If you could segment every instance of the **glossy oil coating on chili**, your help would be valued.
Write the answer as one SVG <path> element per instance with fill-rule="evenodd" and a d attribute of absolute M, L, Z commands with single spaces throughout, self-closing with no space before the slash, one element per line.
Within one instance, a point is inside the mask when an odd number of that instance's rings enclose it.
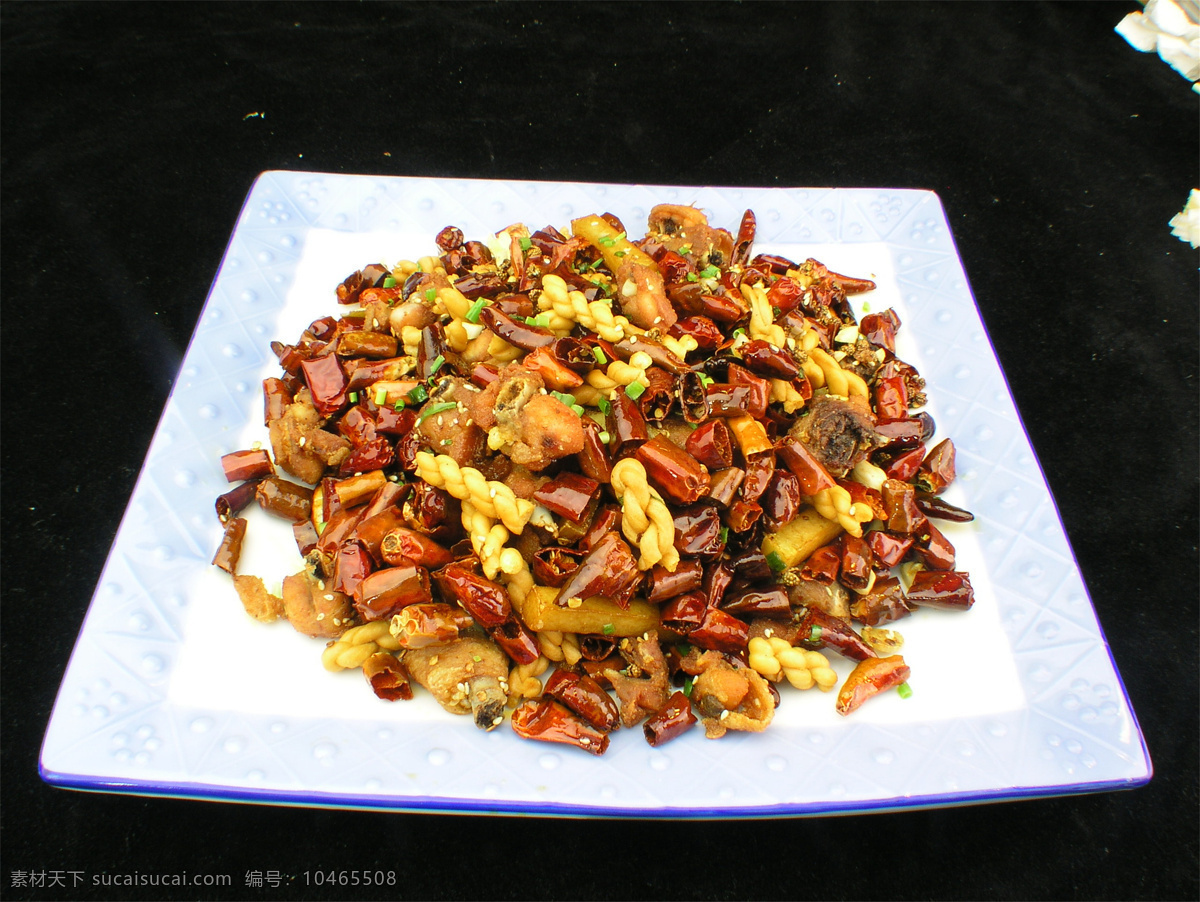
<path fill-rule="evenodd" d="M 968 574 L 955 568 L 955 549 L 933 520 L 962 523 L 972 515 L 939 497 L 956 477 L 952 441 L 935 441 L 920 374 L 895 354 L 900 319 L 892 309 L 856 316 L 846 297 L 875 289 L 868 279 L 838 274 L 818 262 L 754 253 L 755 218 L 748 210 L 735 233 L 713 225 L 694 207 L 658 205 L 638 239 L 611 213 L 575 219 L 567 231 L 513 225 L 480 242 L 449 226 L 436 235 L 436 254 L 392 266 L 370 263 L 330 290 L 341 311 L 314 321 L 293 344 L 271 343 L 282 371 L 262 384 L 269 447 L 234 451 L 221 460 L 232 487 L 215 502 L 225 533 L 213 563 L 230 574 L 247 613 L 262 621 L 282 620 L 326 643 L 320 660 L 329 671 L 361 669 L 374 693 L 389 701 L 411 699 L 415 682 L 452 713 L 468 715 L 485 731 L 508 721 L 518 735 L 603 755 L 613 730 L 638 726 L 651 746 L 672 740 L 700 723 L 708 737 L 767 728 L 782 698 L 779 686 L 832 692 L 839 681 L 827 653 L 855 662 L 835 702 L 842 715 L 887 689 L 910 693 L 898 622 L 923 606 L 963 612 L 975 601 Z M 305 568 L 285 577 L 281 597 L 237 567 L 250 503 L 290 522 Z"/>

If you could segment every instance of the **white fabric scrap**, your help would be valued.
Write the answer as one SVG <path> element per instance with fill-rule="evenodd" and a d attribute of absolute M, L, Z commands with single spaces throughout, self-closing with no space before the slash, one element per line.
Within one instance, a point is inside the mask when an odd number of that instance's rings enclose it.
<path fill-rule="evenodd" d="M 1188 242 L 1193 249 L 1200 245 L 1200 190 L 1192 189 L 1187 202 L 1182 211 L 1174 216 L 1169 223 L 1172 229 L 1172 234 L 1182 240 Z"/>
<path fill-rule="evenodd" d="M 1200 23 L 1200 4 L 1195 0 L 1147 0 L 1142 12 L 1128 14 L 1115 29 L 1130 45 L 1142 52 L 1156 51 L 1160 57 L 1182 75 L 1194 83 L 1193 89 L 1200 93 Z"/>

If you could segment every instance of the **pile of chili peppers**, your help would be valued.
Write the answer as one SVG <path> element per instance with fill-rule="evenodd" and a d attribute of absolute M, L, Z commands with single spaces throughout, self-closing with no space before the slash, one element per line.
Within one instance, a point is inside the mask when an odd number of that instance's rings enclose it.
<path fill-rule="evenodd" d="M 539 697 L 521 700 L 509 720 L 518 734 L 602 753 L 614 728 L 640 723 L 652 746 L 681 735 L 697 723 L 754 721 L 745 700 L 695 692 L 714 673 L 730 673 L 780 704 L 776 686 L 746 666 L 752 636 L 782 636 L 795 648 L 832 650 L 856 663 L 836 706 L 844 714 L 886 688 L 906 688 L 909 668 L 900 655 L 882 656 L 861 631 L 900 621 L 919 607 L 967 610 L 975 600 L 967 573 L 956 570 L 954 547 L 933 521 L 966 522 L 973 517 L 939 497 L 955 478 L 953 443 L 936 443 L 919 372 L 895 354 L 899 316 L 892 309 L 856 317 L 846 296 L 874 289 L 871 282 L 834 273 L 815 261 L 752 253 L 756 220 L 748 210 L 736 235 L 710 226 L 698 210 L 661 205 L 652 212 L 646 237 L 632 242 L 616 216 L 591 217 L 600 236 L 513 226 L 485 245 L 448 226 L 435 238 L 439 253 L 419 266 L 367 265 L 336 287 L 343 314 L 314 320 L 294 344 L 272 343 L 283 373 L 262 383 L 273 454 L 257 448 L 224 455 L 225 476 L 236 486 L 216 500 L 225 535 L 213 563 L 235 576 L 246 520 L 238 515 L 251 501 L 291 524 L 318 610 L 326 598 L 335 613 L 307 632 L 330 641 L 361 624 L 387 620 L 403 645 L 385 665 L 389 698 L 410 698 L 404 661 L 410 649 L 447 647 L 471 634 L 498 645 L 509 667 L 535 665 L 544 646 L 499 578 L 486 577 L 463 525 L 460 499 L 416 477 L 416 453 L 448 454 L 535 505 L 538 513 L 511 542 L 558 606 L 598 596 L 625 610 L 648 603 L 655 611 L 652 628 L 630 635 L 606 626 L 577 634 L 578 659 L 561 661 Z M 672 516 L 678 565 L 640 569 L 611 484 L 612 467 L 627 456 L 638 460 Z M 809 509 L 817 493 L 836 485 L 872 511 L 858 536 L 840 529 L 802 560 L 786 561 L 763 543 Z M 543 300 L 543 279 L 550 275 L 633 324 L 619 341 L 580 325 L 558 330 Z M 867 386 L 866 398 L 837 397 L 815 382 L 800 338 L 815 333 L 819 349 Z M 651 359 L 639 380 L 589 393 L 593 372 L 641 352 Z M 780 344 L 755 334 L 744 285 L 764 288 Z M 759 424 L 766 443 L 746 445 L 731 425 L 749 418 Z M 555 399 L 538 418 L 520 416 L 537 394 Z M 470 305 L 456 315 L 440 297 L 449 288 Z M 446 708 L 468 714 L 461 699 L 438 697 Z M 613 258 L 612 246 L 629 249 L 631 267 Z"/>

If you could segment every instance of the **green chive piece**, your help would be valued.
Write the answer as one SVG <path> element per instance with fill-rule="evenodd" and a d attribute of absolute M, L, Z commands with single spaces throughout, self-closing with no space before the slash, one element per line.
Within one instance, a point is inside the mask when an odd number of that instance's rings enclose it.
<path fill-rule="evenodd" d="M 358 392 L 350 392 L 348 396 L 349 403 L 357 403 L 358 399 Z"/>
<path fill-rule="evenodd" d="M 446 411 L 456 409 L 456 403 L 451 401 L 447 401 L 434 404 L 422 411 L 417 422 L 420 423 L 430 417 Z"/>
<path fill-rule="evenodd" d="M 533 247 L 532 242 L 530 238 L 524 237 L 519 237 L 519 243 L 522 250 L 527 252 Z"/>
<path fill-rule="evenodd" d="M 374 402 L 376 405 L 381 407 L 386 404 L 387 395 L 387 391 L 385 388 L 381 388 L 376 391 Z"/>
<path fill-rule="evenodd" d="M 686 697 L 690 698 L 691 697 L 694 681 L 694 679 L 691 675 L 685 678 L 683 686 L 683 691 Z"/>
<path fill-rule="evenodd" d="M 618 258 L 623 258 L 628 253 L 624 250 L 614 251 L 614 255 Z"/>
<path fill-rule="evenodd" d="M 595 345 L 592 350 L 593 355 L 599 365 L 606 365 L 608 361 L 606 356 L 601 348 Z"/>
<path fill-rule="evenodd" d="M 822 632 L 822 628 L 819 626 L 812 626 L 810 634 L 809 641 L 814 643 L 820 641 Z"/>
<path fill-rule="evenodd" d="M 420 404 L 428 399 L 428 393 L 423 385 L 419 385 L 408 392 L 408 400 L 410 404 Z"/>
<path fill-rule="evenodd" d="M 907 682 L 903 682 L 897 687 L 897 691 L 901 698 L 906 699 L 910 698 L 914 692 Z"/>
<path fill-rule="evenodd" d="M 632 400 L 635 400 L 643 394 L 647 386 L 635 381 L 626 386 L 625 394 Z"/>
<path fill-rule="evenodd" d="M 727 544 L 728 540 L 729 532 L 729 527 L 722 527 L 719 532 L 719 540 L 722 545 Z"/>
<path fill-rule="evenodd" d="M 398 284 L 396 280 L 393 276 L 389 275 L 384 280 L 381 286 L 383 288 L 394 288 Z"/>
<path fill-rule="evenodd" d="M 481 311 L 487 302 L 485 298 L 478 298 L 469 309 L 466 315 L 466 321 L 476 324 L 479 323 L 480 315 Z"/>
<path fill-rule="evenodd" d="M 690 272 L 687 275 L 687 282 L 696 282 L 700 280 L 696 273 Z"/>
<path fill-rule="evenodd" d="M 404 399 L 400 397 L 393 406 L 395 411 L 400 411 L 404 409 L 406 405 Z"/>
<path fill-rule="evenodd" d="M 615 633 L 615 628 L 613 624 L 609 623 L 608 624 L 604 624 L 602 628 L 604 635 L 611 635 Z"/>
<path fill-rule="evenodd" d="M 571 404 L 571 409 L 576 415 L 581 417 L 585 415 L 585 411 L 583 407 L 577 404 Z"/>
<path fill-rule="evenodd" d="M 439 354 L 432 362 L 430 366 L 429 374 L 431 378 L 445 362 L 444 355 Z"/>
<path fill-rule="evenodd" d="M 785 563 L 777 551 L 772 551 L 766 554 L 766 561 L 773 572 L 780 572 L 787 568 Z"/>
<path fill-rule="evenodd" d="M 691 249 L 690 245 L 684 245 L 679 248 L 677 252 L 682 255 L 686 255 L 691 254 Z"/>
<path fill-rule="evenodd" d="M 738 328 L 734 330 L 733 335 L 734 339 L 740 335 L 745 335 L 746 333 L 744 328 Z"/>
<path fill-rule="evenodd" d="M 711 264 L 700 272 L 700 277 L 708 279 L 717 278 L 721 277 L 719 268 Z"/>
<path fill-rule="evenodd" d="M 556 391 L 552 391 L 550 394 L 564 404 L 569 407 L 576 403 L 574 396 L 566 393 Z"/>
<path fill-rule="evenodd" d="M 602 397 L 598 399 L 597 406 L 604 415 L 607 416 L 611 409 L 609 401 Z"/>
<path fill-rule="evenodd" d="M 437 292 L 435 288 L 428 288 L 424 293 L 425 299 L 431 302 L 437 300 Z"/>
<path fill-rule="evenodd" d="M 599 439 L 606 445 L 610 442 L 611 438 L 609 431 L 602 431 L 599 435 Z"/>
<path fill-rule="evenodd" d="M 714 379 L 706 374 L 701 373 L 700 377 L 702 385 L 706 387 L 714 383 Z"/>

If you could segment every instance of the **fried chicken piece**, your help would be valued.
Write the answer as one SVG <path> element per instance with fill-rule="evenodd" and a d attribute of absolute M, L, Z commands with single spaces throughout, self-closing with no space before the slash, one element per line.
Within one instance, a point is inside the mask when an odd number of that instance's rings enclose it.
<path fill-rule="evenodd" d="M 797 421 L 789 431 L 792 436 L 799 439 L 833 476 L 842 476 L 862 460 L 881 443 L 874 427 L 874 420 L 868 402 L 856 396 L 848 399 L 824 397 L 816 399 L 809 405 L 809 413 Z"/>
<path fill-rule="evenodd" d="M 693 705 L 699 712 L 708 739 L 720 738 L 729 730 L 757 732 L 765 730 L 773 718 L 775 707 L 768 683 L 757 673 L 737 660 L 712 650 L 699 654 L 694 650 L 681 661 L 681 669 L 695 677 L 691 697 Z"/>
<path fill-rule="evenodd" d="M 666 662 L 659 645 L 657 631 L 651 631 L 640 637 L 622 639 L 619 646 L 620 653 L 628 664 L 629 674 L 613 669 L 606 669 L 603 674 L 611 683 L 616 692 L 620 707 L 621 724 L 626 728 L 634 726 L 647 717 L 659 712 L 668 703 L 671 693 Z"/>
<path fill-rule="evenodd" d="M 493 383 L 473 398 L 472 415 L 476 423 L 488 432 L 488 446 L 505 454 L 515 463 L 535 472 L 544 469 L 556 460 L 582 451 L 584 438 L 579 416 L 560 400 L 544 392 L 544 383 L 539 375 L 517 364 L 510 364 Z"/>
<path fill-rule="evenodd" d="M 336 638 L 357 622 L 351 597 L 334 590 L 330 581 L 315 576 L 307 567 L 299 573 L 286 577 L 283 582 L 283 601 L 284 615 L 297 631 L 315 638 Z"/>
<path fill-rule="evenodd" d="M 727 266 L 732 259 L 734 240 L 732 234 L 724 229 L 712 228 L 703 212 L 695 207 L 669 204 L 660 204 L 652 208 L 648 220 L 648 236 L 677 254 L 681 248 L 687 248 L 694 259 L 699 261 L 702 267 L 711 264 L 721 267 Z"/>
<path fill-rule="evenodd" d="M 411 649 L 405 652 L 402 661 L 412 679 L 428 690 L 442 707 L 450 713 L 464 715 L 470 713 L 479 729 L 490 730 L 501 723 L 507 698 L 508 663 L 506 657 L 499 647 L 486 638 L 468 635 L 459 638 L 446 645 Z"/>
<path fill-rule="evenodd" d="M 353 446 L 343 437 L 321 429 L 322 420 L 306 389 L 298 392 L 294 401 L 286 407 L 282 415 L 268 423 L 269 434 L 275 463 L 286 472 L 311 485 L 318 483 L 324 474 L 326 467 L 338 467 L 350 454 Z"/>

